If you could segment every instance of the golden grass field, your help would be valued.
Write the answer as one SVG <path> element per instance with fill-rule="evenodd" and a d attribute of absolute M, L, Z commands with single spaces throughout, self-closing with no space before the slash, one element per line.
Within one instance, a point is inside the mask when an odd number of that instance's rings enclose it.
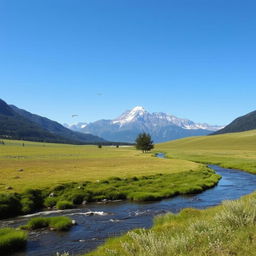
<path fill-rule="evenodd" d="M 167 153 L 168 157 L 172 158 L 185 159 L 197 162 L 216 164 L 220 165 L 227 168 L 241 169 L 249 172 L 256 173 L 256 130 L 252 130 L 246 132 L 225 134 L 221 135 L 192 137 L 169 142 L 156 145 L 156 150 Z"/>
<path fill-rule="evenodd" d="M 135 150 L 134 147 L 122 147 L 118 148 L 112 147 L 104 147 L 100 149 L 96 146 L 84 146 L 57 144 L 29 142 L 24 142 L 25 146 L 22 146 L 23 141 L 17 141 L 5 140 L 5 145 L 0 145 L 0 191 L 4 192 L 21 191 L 27 188 L 41 188 L 61 183 L 75 181 L 98 180 L 114 176 L 124 177 L 148 175 L 158 173 L 172 173 L 190 170 L 199 170 L 202 165 L 188 161 L 177 159 L 158 159 L 151 153 L 144 154 L 140 151 Z M 14 188 L 11 190 L 7 190 L 8 186 Z M 23 171 L 18 170 L 23 169 Z"/>

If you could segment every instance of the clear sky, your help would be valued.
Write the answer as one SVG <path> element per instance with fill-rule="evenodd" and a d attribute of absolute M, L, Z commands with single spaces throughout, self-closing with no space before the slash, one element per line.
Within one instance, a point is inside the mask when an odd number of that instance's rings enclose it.
<path fill-rule="evenodd" d="M 73 123 L 80 121 L 91 121 L 116 117 L 124 111 L 140 104 L 151 112 L 162 111 L 199 122 L 207 122 L 213 124 L 226 124 L 236 117 L 256 109 L 256 0 L 239 0 L 0 0 L 0 98 L 14 105 L 61 122 Z M 78 117 L 71 119 L 71 114 L 78 114 Z"/>

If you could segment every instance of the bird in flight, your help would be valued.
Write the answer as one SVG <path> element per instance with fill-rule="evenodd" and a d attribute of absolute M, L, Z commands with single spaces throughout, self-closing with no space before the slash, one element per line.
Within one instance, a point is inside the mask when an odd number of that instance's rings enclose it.
<path fill-rule="evenodd" d="M 75 114 L 74 115 L 73 113 L 72 118 L 77 117 L 79 116 Z"/>

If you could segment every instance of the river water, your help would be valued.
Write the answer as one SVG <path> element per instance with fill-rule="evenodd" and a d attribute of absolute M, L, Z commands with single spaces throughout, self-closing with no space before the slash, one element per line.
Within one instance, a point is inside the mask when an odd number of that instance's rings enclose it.
<path fill-rule="evenodd" d="M 201 209 L 220 204 L 224 200 L 237 199 L 242 196 L 253 192 L 256 188 L 256 175 L 237 170 L 224 169 L 218 166 L 210 165 L 209 167 L 215 170 L 223 178 L 219 181 L 218 185 L 199 194 L 183 196 L 179 196 L 169 199 L 156 202 L 144 203 L 136 203 L 128 201 L 109 203 L 88 204 L 82 208 L 57 212 L 43 212 L 39 215 L 56 216 L 62 215 L 68 216 L 75 220 L 78 225 L 72 227 L 69 232 L 55 232 L 46 230 L 42 231 L 30 232 L 26 251 L 19 253 L 13 255 L 17 256 L 45 256 L 56 255 L 56 252 L 61 252 L 66 251 L 73 255 L 81 255 L 94 249 L 105 241 L 109 237 L 117 236 L 135 228 L 147 228 L 151 227 L 154 216 L 169 212 L 178 213 L 182 208 L 192 207 Z M 17 227 L 26 223 L 32 216 L 25 216 L 16 218 L 0 221 L 0 227 L 7 226 Z"/>

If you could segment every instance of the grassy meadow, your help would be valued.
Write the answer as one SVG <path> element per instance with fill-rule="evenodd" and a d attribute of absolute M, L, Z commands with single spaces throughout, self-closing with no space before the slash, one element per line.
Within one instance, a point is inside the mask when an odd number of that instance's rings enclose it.
<path fill-rule="evenodd" d="M 251 131 L 211 136 L 203 136 L 186 138 L 156 145 L 156 150 L 161 152 L 165 152 L 169 158 L 184 159 L 197 162 L 206 163 L 216 164 L 220 165 L 225 168 L 239 169 L 253 173 L 256 173 L 256 129 Z"/>
<path fill-rule="evenodd" d="M 104 200 L 117 200 L 150 201 L 159 200 L 181 194 L 197 193 L 214 186 L 218 183 L 220 176 L 202 164 L 180 159 L 160 159 L 155 157 L 153 153 L 143 153 L 132 147 L 110 147 L 84 146 L 40 143 L 17 141 L 10 141 L 6 140 L 4 145 L 0 145 L 0 219 L 12 217 L 31 213 L 48 208 L 66 209 L 73 208 L 86 202 L 92 202 Z"/>
<path fill-rule="evenodd" d="M 169 213 L 155 218 L 154 225 L 151 229 L 141 229 L 130 231 L 126 235 L 116 238 L 111 238 L 103 245 L 96 250 L 86 255 L 91 256 L 177 256 L 225 256 L 229 255 L 244 256 L 254 256 L 256 249 L 256 193 L 254 193 L 235 201 L 226 201 L 222 205 L 202 210 L 192 209 L 184 209 L 178 214 Z M 256 173 L 256 130 L 252 131 L 212 136 L 192 137 L 169 142 L 156 145 L 155 152 L 165 152 L 170 159 L 184 159 L 197 162 L 204 163 L 218 164 L 224 167 L 241 169 L 252 173 Z"/>
<path fill-rule="evenodd" d="M 21 192 L 29 188 L 42 188 L 68 182 L 94 181 L 108 178 L 113 176 L 124 177 L 128 177 L 148 175 L 159 173 L 173 173 L 182 172 L 190 170 L 200 170 L 202 165 L 185 160 L 175 159 L 170 160 L 166 159 L 159 159 L 152 156 L 152 154 L 144 154 L 136 150 L 132 147 L 122 147 L 118 148 L 112 147 L 103 147 L 100 149 L 96 146 L 83 146 L 59 144 L 41 143 L 17 141 L 5 140 L 5 145 L 0 145 L 0 192 L 12 192 L 14 191 Z M 25 146 L 22 146 L 23 142 Z"/>

